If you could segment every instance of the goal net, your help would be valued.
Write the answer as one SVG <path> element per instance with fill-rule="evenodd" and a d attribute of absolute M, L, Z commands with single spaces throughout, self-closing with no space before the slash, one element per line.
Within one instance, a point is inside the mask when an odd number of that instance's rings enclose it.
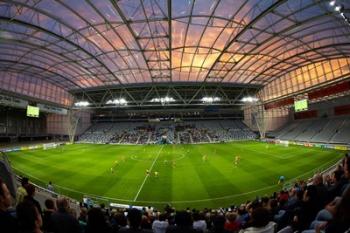
<path fill-rule="evenodd" d="M 66 122 L 66 126 L 69 138 L 69 142 L 71 143 L 74 143 L 75 138 L 78 124 L 80 120 L 80 117 L 79 110 L 75 109 L 72 109 L 68 111 L 68 118 Z"/>
<path fill-rule="evenodd" d="M 264 106 L 262 103 L 258 102 L 249 102 L 251 103 L 246 103 L 244 111 L 245 113 L 245 120 L 246 124 L 250 126 L 250 128 L 259 132 L 260 138 L 265 138 L 266 131 L 267 127 L 267 119 L 265 115 L 265 111 Z"/>

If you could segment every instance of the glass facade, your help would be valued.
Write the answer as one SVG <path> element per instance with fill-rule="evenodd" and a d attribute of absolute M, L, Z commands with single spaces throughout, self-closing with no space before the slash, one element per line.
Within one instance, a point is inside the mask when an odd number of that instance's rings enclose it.
<path fill-rule="evenodd" d="M 348 78 L 350 74 L 350 59 L 343 58 L 341 59 L 332 59 L 332 60 L 313 63 L 282 74 L 280 77 L 276 77 L 273 81 L 266 85 L 259 93 L 259 95 L 263 101 L 271 100 L 272 99 L 304 90 L 313 86 L 337 79 Z"/>
<path fill-rule="evenodd" d="M 57 102 L 67 104 L 71 99 L 65 91 L 80 90 L 138 83 L 185 82 L 204 82 L 248 84 L 267 86 L 263 91 L 265 100 L 342 76 L 345 71 L 345 58 L 350 56 L 349 42 L 350 27 L 343 17 L 350 18 L 350 11 L 344 11 L 342 15 L 329 5 L 329 1 L 299 0 L 280 1 L 276 0 L 128 0 L 111 1 L 91 0 L 64 0 L 60 1 L 44 0 L 13 0 L 0 2 L 0 70 L 6 84 L 10 82 L 19 87 L 12 87 L 25 93 L 50 99 L 57 97 Z M 350 9 L 350 2 L 346 0 L 336 0 L 345 9 Z M 44 85 L 37 89 L 32 85 Z M 15 78 L 9 82 L 10 76 Z"/>

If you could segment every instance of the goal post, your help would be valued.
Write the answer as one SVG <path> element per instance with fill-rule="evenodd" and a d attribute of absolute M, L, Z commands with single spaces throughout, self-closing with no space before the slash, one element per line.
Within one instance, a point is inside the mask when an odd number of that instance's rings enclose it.
<path fill-rule="evenodd" d="M 66 127 L 69 138 L 69 141 L 70 143 L 74 143 L 75 138 L 78 125 L 78 124 L 80 120 L 80 110 L 76 109 L 70 109 L 68 112 L 67 116 Z"/>
<path fill-rule="evenodd" d="M 267 120 L 268 115 L 265 110 L 263 101 L 257 96 L 254 96 L 245 101 L 245 104 L 243 108 L 244 112 L 244 120 L 245 124 L 249 126 L 253 131 L 255 131 L 259 132 L 259 135 L 261 139 L 265 138 L 266 133 L 267 129 L 268 119 Z"/>
<path fill-rule="evenodd" d="M 266 132 L 266 128 L 267 120 L 265 116 L 265 113 L 264 106 L 262 103 L 258 102 L 259 103 L 254 103 L 250 104 L 251 114 L 251 121 L 253 125 L 254 126 L 258 129 L 260 136 L 261 139 L 265 138 Z"/>

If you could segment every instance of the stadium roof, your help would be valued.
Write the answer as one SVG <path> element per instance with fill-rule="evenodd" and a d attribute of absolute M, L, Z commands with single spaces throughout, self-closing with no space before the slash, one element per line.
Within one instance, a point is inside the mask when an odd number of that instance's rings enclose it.
<path fill-rule="evenodd" d="M 332 6 L 329 0 L 165 0 L 122 0 L 118 1 L 86 0 L 57 0 L 16 0 L 0 2 L 0 76 L 5 76 L 10 73 L 25 75 L 43 80 L 69 91 L 73 91 L 114 86 L 122 86 L 132 84 L 180 82 L 197 83 L 227 83 L 243 85 L 263 86 L 280 77 L 287 72 L 312 63 L 338 58 L 350 57 L 349 35 L 350 31 L 349 18 L 350 1 L 338 0 Z"/>

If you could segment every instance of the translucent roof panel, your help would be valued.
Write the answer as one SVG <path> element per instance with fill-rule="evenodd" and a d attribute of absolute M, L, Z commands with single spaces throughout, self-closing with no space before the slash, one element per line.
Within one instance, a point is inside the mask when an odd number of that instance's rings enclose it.
<path fill-rule="evenodd" d="M 0 71 L 24 74 L 43 80 L 67 90 L 72 90 L 138 83 L 177 82 L 218 82 L 243 84 L 266 85 L 284 74 L 309 64 L 350 56 L 350 37 L 350 1 L 337 0 L 335 5 L 340 7 L 338 11 L 325 0 L 321 1 L 307 0 L 178 0 L 121 0 L 117 1 L 83 0 L 9 0 L 0 2 Z"/>

